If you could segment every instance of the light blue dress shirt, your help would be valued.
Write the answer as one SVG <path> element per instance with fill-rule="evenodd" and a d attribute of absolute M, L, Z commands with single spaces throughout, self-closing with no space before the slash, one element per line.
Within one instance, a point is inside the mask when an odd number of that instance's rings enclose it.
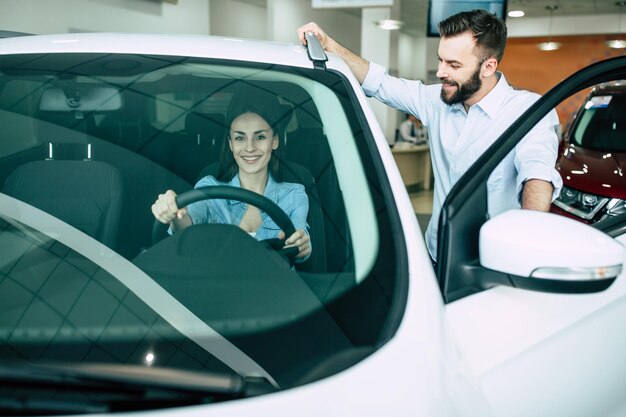
<path fill-rule="evenodd" d="M 308 234 L 307 216 L 309 208 L 308 197 L 302 184 L 282 182 L 276 182 L 270 175 L 263 195 L 279 206 L 290 218 L 296 229 L 302 229 Z M 213 223 L 239 225 L 248 207 L 247 203 L 235 200 L 215 199 L 209 199 L 196 202 L 187 206 L 187 212 L 191 219 L 193 224 Z M 281 230 L 271 218 L 265 212 L 260 211 L 262 223 L 254 235 L 255 239 L 260 240 L 276 238 Z M 222 182 L 209 175 L 199 180 L 194 188 L 208 186 L 225 185 L 240 188 L 240 181 L 237 174 L 229 183 Z M 305 261 L 308 257 L 298 261 Z"/>
<path fill-rule="evenodd" d="M 401 79 L 388 75 L 383 67 L 371 62 L 369 71 L 362 85 L 365 93 L 403 112 L 413 114 L 428 128 L 434 179 L 434 195 L 432 216 L 426 234 L 426 241 L 431 257 L 436 260 L 437 250 L 437 233 L 440 211 L 447 195 L 455 183 L 490 145 L 526 110 L 539 98 L 538 94 L 523 90 L 517 90 L 509 85 L 503 74 L 498 73 L 499 80 L 494 88 L 479 102 L 474 105 L 466 112 L 462 103 L 447 105 L 440 98 L 441 84 L 425 85 L 421 81 Z M 562 184 L 562 180 L 555 167 L 558 150 L 557 128 L 559 123 L 556 111 L 552 111 L 539 122 L 497 167 L 488 180 L 488 201 L 489 215 L 493 216 L 511 209 L 520 208 L 520 199 L 524 181 L 531 179 L 539 179 L 551 182 L 554 186 L 553 199 L 559 195 Z"/>

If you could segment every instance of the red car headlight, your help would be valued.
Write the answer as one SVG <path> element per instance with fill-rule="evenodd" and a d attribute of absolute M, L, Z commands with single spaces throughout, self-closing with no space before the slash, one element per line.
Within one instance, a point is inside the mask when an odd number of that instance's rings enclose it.
<path fill-rule="evenodd" d="M 598 212 L 604 208 L 611 199 L 607 197 L 604 197 L 589 193 L 582 192 L 568 187 L 563 187 L 560 195 L 554 202 L 555 205 L 564 210 L 577 216 L 587 220 L 590 220 L 594 218 Z"/>

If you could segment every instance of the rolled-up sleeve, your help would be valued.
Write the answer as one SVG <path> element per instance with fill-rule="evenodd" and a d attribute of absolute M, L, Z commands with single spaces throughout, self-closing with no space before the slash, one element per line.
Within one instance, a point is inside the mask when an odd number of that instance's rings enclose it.
<path fill-rule="evenodd" d="M 555 167 L 558 154 L 558 138 L 556 130 L 559 123 L 556 111 L 552 110 L 549 114 L 544 117 L 525 137 L 516 147 L 515 156 L 515 165 L 518 173 L 516 182 L 518 199 L 521 203 L 521 199 L 523 188 L 523 183 L 531 179 L 537 179 L 551 182 L 554 188 L 552 196 L 552 202 L 559 196 L 563 184 L 562 179 Z"/>
<path fill-rule="evenodd" d="M 375 96 L 381 85 L 386 71 L 384 67 L 380 65 L 370 61 L 369 69 L 365 79 L 362 84 L 362 87 L 366 95 L 369 97 Z"/>

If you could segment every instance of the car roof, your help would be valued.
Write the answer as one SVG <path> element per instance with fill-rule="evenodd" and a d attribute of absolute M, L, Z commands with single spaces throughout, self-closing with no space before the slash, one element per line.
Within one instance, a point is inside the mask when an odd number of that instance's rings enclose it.
<path fill-rule="evenodd" d="M 312 64 L 304 47 L 299 44 L 291 44 L 239 38 L 186 34 L 171 35 L 165 34 L 101 33 L 68 33 L 64 34 L 21 36 L 4 38 L 0 42 L 0 55 L 11 54 L 44 53 L 122 53 L 152 55 L 162 55 L 209 58 L 256 62 L 311 68 Z"/>

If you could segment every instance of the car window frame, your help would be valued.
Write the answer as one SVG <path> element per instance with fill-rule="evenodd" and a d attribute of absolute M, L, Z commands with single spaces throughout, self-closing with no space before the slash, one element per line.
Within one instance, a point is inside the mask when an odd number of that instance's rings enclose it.
<path fill-rule="evenodd" d="M 333 69 L 326 69 L 326 72 L 334 73 L 346 84 L 345 88 L 348 93 L 348 98 L 353 107 L 358 120 L 363 129 L 363 140 L 365 144 L 380 185 L 379 189 L 386 204 L 392 233 L 391 237 L 395 247 L 395 283 L 395 289 L 391 295 L 390 300 L 391 305 L 386 322 L 380 332 L 379 339 L 379 344 L 383 344 L 391 339 L 399 328 L 407 306 L 410 276 L 409 271 L 409 255 L 407 250 L 405 234 L 395 196 L 393 195 L 392 186 L 387 173 L 387 169 L 383 161 L 376 142 L 376 138 L 369 125 L 369 121 L 361 106 L 356 106 L 356 103 L 363 104 L 364 94 L 361 89 L 358 95 L 344 73 Z M 359 147 L 359 153 L 366 151 Z"/>

